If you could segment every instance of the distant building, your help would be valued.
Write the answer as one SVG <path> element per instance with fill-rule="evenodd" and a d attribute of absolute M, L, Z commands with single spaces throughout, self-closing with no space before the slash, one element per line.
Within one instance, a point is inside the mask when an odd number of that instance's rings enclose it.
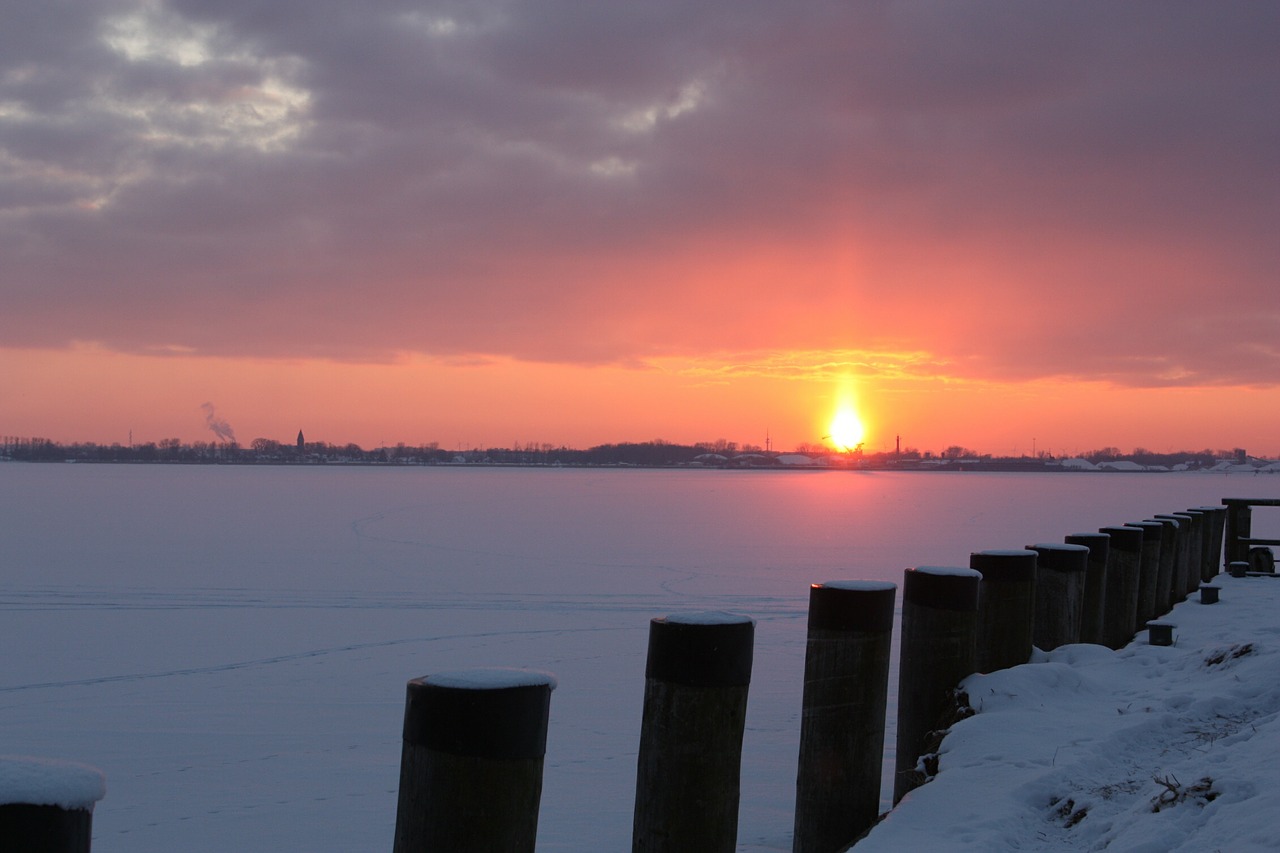
<path fill-rule="evenodd" d="M 296 445 L 298 450 L 303 450 L 305 445 L 304 435 L 302 430 L 299 430 L 297 437 Z"/>

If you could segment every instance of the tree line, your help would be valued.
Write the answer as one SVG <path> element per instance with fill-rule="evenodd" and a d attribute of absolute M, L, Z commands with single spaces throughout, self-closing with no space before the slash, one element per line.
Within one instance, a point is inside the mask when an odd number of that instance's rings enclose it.
<path fill-rule="evenodd" d="M 41 462 L 162 463 L 189 464 L 332 464 L 433 465 L 462 464 L 667 467 L 671 466 L 760 467 L 778 463 L 779 453 L 722 439 L 683 445 L 662 440 L 602 444 L 583 449 L 540 443 L 515 443 L 510 447 L 444 449 L 436 441 L 421 445 L 404 444 L 368 449 L 353 443 L 338 445 L 321 442 L 290 443 L 255 437 L 247 447 L 234 442 L 181 442 L 177 437 L 137 444 L 57 443 L 46 438 L 0 437 L 0 460 Z M 953 463 L 1014 461 L 1051 464 L 1056 458 L 1045 451 L 1029 457 L 995 457 L 955 444 L 935 453 L 908 448 L 900 452 L 864 453 L 860 450 L 842 453 L 819 445 L 804 444 L 792 452 L 829 457 L 867 467 L 892 467 L 931 460 Z M 1245 460 L 1242 449 L 1158 452 L 1139 447 L 1126 454 L 1114 447 L 1104 447 L 1079 455 L 1093 463 L 1127 460 L 1146 466 L 1210 467 L 1222 459 Z"/>

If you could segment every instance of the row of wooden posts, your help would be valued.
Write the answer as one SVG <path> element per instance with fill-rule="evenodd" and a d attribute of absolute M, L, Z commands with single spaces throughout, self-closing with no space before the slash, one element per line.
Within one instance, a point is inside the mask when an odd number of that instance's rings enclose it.
<path fill-rule="evenodd" d="M 1117 649 L 1132 641 L 1136 632 L 1216 575 L 1224 544 L 1233 573 L 1244 573 L 1263 540 L 1250 538 L 1250 507 L 1280 505 L 1277 500 L 1224 499 L 1225 506 L 1200 507 L 1017 549 L 971 553 L 968 567 L 915 567 L 903 574 L 894 805 L 936 769 L 936 745 L 957 709 L 956 687 L 971 673 L 995 671 L 1029 661 L 1033 645 L 1047 651 L 1072 642 L 1098 643 Z M 534 851 L 553 675 L 523 670 L 474 670 L 429 676 L 408 682 L 394 851 Z M 704 613 L 654 618 L 650 625 L 633 828 L 633 851 L 731 852 L 736 848 L 741 750 L 753 653 L 754 621 L 743 615 Z M 849 847 L 878 820 L 896 584 L 887 582 L 847 581 L 813 584 L 810 591 L 793 847 L 794 853 L 832 853 Z M 63 814 L 56 806 L 0 805 L 0 835 L 23 840 L 22 850 L 88 853 L 91 808 Z"/>
<path fill-rule="evenodd" d="M 894 805 L 928 777 L 937 740 L 956 704 L 956 688 L 966 676 L 1026 663 L 1034 646 L 1047 651 L 1072 642 L 1097 643 L 1118 649 L 1132 641 L 1136 632 L 1217 574 L 1227 507 L 1200 507 L 1019 549 L 973 552 L 969 567 L 919 567 L 906 570 L 903 583 Z M 533 850 L 552 679 L 512 670 L 509 685 L 490 670 L 413 680 L 409 685 L 394 851 Z M 754 621 L 730 614 L 692 614 L 651 620 L 633 825 L 633 851 L 732 851 L 736 848 L 741 750 L 752 658 Z M 852 581 L 813 584 L 810 593 L 793 849 L 797 853 L 833 853 L 848 847 L 878 820 L 896 584 Z"/>

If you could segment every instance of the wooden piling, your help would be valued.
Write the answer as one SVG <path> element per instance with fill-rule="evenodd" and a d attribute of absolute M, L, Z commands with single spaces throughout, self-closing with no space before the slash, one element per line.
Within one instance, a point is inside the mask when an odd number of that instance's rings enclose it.
<path fill-rule="evenodd" d="M 890 656 L 896 584 L 885 582 L 845 582 L 812 584 L 810 591 L 793 843 L 793 853 L 831 853 L 850 844 L 875 823 L 879 813 Z"/>
<path fill-rule="evenodd" d="M 1180 526 L 1176 520 L 1171 518 L 1153 518 L 1149 521 L 1159 522 L 1162 526 L 1160 541 L 1160 552 L 1155 593 L 1155 615 L 1163 615 L 1169 611 L 1176 600 L 1174 585 L 1176 579 L 1174 574 L 1176 562 L 1177 533 Z"/>
<path fill-rule="evenodd" d="M 1186 599 L 1199 580 L 1191 564 L 1190 550 L 1192 518 L 1184 513 L 1154 514 L 1153 519 L 1161 521 L 1172 520 L 1178 523 L 1178 528 L 1175 534 L 1173 575 L 1171 579 L 1171 605 L 1176 604 Z"/>
<path fill-rule="evenodd" d="M 1068 535 L 1063 539 L 1066 544 L 1080 545 L 1090 548 L 1086 568 L 1083 606 L 1079 642 L 1106 645 L 1104 625 L 1106 587 L 1110 537 L 1102 533 L 1078 533 Z"/>
<path fill-rule="evenodd" d="M 1048 651 L 1063 645 L 1080 642 L 1080 636 L 1089 550 L 1086 546 L 1054 543 L 1041 543 L 1027 547 L 1037 553 L 1036 598 L 1033 638 L 1036 647 Z"/>
<path fill-rule="evenodd" d="M 1159 575 L 1161 539 L 1163 535 L 1163 525 L 1161 521 L 1127 522 L 1125 526 L 1138 528 L 1143 532 L 1143 539 L 1140 555 L 1140 565 L 1137 622 L 1142 624 L 1156 617 L 1157 588 Z"/>
<path fill-rule="evenodd" d="M 1116 526 L 1100 528 L 1100 532 L 1109 535 L 1108 581 L 1104 613 L 1105 620 L 1104 632 L 1107 636 L 1106 645 L 1113 649 L 1122 648 L 1132 641 L 1137 630 L 1136 620 L 1143 531 L 1133 527 Z"/>
<path fill-rule="evenodd" d="M 1148 644 L 1154 646 L 1169 646 L 1173 645 L 1174 640 L 1172 631 L 1177 626 L 1170 622 L 1164 621 L 1150 621 L 1145 624 L 1148 631 Z"/>
<path fill-rule="evenodd" d="M 1208 549 L 1207 561 L 1210 579 L 1222 571 L 1226 564 L 1223 557 L 1224 527 L 1227 510 L 1225 506 L 1217 505 L 1215 506 L 1202 506 L 1194 508 L 1206 514 Z"/>
<path fill-rule="evenodd" d="M 975 672 L 988 673 L 1028 662 L 1032 650 L 1035 604 L 1036 552 L 1029 550 L 987 550 L 970 554 L 970 568 L 981 573 L 975 656 Z"/>
<path fill-rule="evenodd" d="M 1197 589 L 1199 584 L 1207 579 L 1208 570 L 1205 565 L 1207 557 L 1208 546 L 1206 534 L 1208 527 L 1205 514 L 1197 510 L 1188 509 L 1179 511 L 1179 514 L 1183 514 L 1191 517 L 1191 540 L 1190 549 L 1192 570 L 1187 592 L 1189 596 Z"/>
<path fill-rule="evenodd" d="M 1227 509 L 1225 523 L 1225 551 L 1224 560 L 1229 564 L 1233 562 L 1247 561 L 1250 544 L 1244 540 L 1251 538 L 1252 505 L 1245 499 L 1234 499 L 1224 498 L 1223 501 Z"/>
<path fill-rule="evenodd" d="M 85 765 L 51 759 L 6 756 L 0 759 L 0 775 L 5 781 L 0 797 L 0 850 L 27 853 L 90 853 L 92 838 L 92 817 L 95 805 L 105 794 L 105 780 L 101 771 Z"/>
<path fill-rule="evenodd" d="M 394 853 L 422 853 L 426 851 L 533 851 L 535 846 L 551 692 L 556 682 L 551 674 L 517 669 L 478 669 L 430 675 L 408 681 Z"/>
<path fill-rule="evenodd" d="M 731 853 L 735 851 L 740 791 L 741 749 L 753 653 L 754 622 L 746 616 L 714 612 L 671 615 L 651 620 L 633 825 L 633 853 L 692 851 Z"/>
<path fill-rule="evenodd" d="M 899 674 L 894 803 L 923 782 L 926 775 L 917 769 L 917 763 L 926 751 L 929 735 L 943 725 L 943 715 L 952 703 L 955 689 L 962 680 L 974 672 L 975 646 L 980 573 L 968 568 L 923 566 L 906 570 L 904 575 Z"/>

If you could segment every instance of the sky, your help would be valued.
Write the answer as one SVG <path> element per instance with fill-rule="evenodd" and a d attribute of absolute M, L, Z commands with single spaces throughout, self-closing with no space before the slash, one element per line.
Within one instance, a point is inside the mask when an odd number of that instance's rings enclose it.
<path fill-rule="evenodd" d="M 784 448 L 822 440 L 840 406 L 856 406 L 868 448 L 964 446 L 995 454 L 1076 453 L 1106 446 L 1160 450 L 1244 447 L 1258 454 L 1280 454 L 1280 298 L 1275 287 L 1280 213 L 1280 6 L 1242 2 L 674 2 L 333 2 L 329 0 L 73 0 L 0 5 L 0 434 L 77 441 L 211 440 L 209 405 L 245 445 L 256 437 L 378 444 L 438 442 L 446 447 L 727 439 Z"/>

